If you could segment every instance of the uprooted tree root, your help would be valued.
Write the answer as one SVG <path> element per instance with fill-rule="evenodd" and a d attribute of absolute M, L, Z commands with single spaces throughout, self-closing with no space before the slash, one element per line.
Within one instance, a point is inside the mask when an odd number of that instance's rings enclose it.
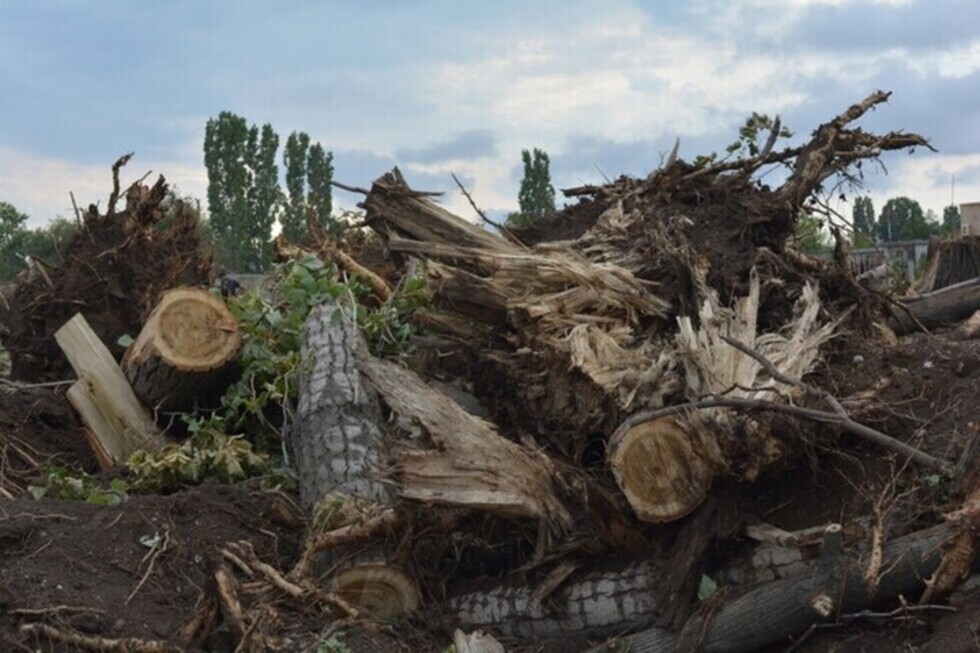
<path fill-rule="evenodd" d="M 202 250 L 196 215 L 189 207 L 168 195 L 168 187 L 162 175 L 150 188 L 138 181 L 120 193 L 119 170 L 129 159 L 128 154 L 113 165 L 113 190 L 104 215 L 94 203 L 79 217 L 76 231 L 56 262 L 35 261 L 34 272 L 26 271 L 20 275 L 8 308 L 0 318 L 6 330 L 3 336 L 4 347 L 10 352 L 13 378 L 28 381 L 61 380 L 70 374 L 70 367 L 54 341 L 53 334 L 76 313 L 83 312 L 96 333 L 118 357 L 124 348 L 116 342 L 123 335 L 135 336 L 162 292 L 174 287 L 208 285 L 214 276 L 212 258 Z M 122 199 L 126 206 L 117 212 L 116 205 Z"/>

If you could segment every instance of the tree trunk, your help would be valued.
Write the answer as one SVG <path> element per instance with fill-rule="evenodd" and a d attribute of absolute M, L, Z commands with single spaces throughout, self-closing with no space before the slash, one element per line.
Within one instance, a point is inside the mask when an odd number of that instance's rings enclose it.
<path fill-rule="evenodd" d="M 163 412 L 186 411 L 202 405 L 211 405 L 218 399 L 226 387 L 239 350 L 241 339 L 237 321 L 222 300 L 202 289 L 180 288 L 165 293 L 146 321 L 137 339 L 127 351 L 123 361 L 123 368 L 135 392 L 150 409 Z"/>
<path fill-rule="evenodd" d="M 383 504 L 391 502 L 388 487 L 377 479 L 383 466 L 384 446 L 382 433 L 379 427 L 382 419 L 375 391 L 364 384 L 357 368 L 357 355 L 367 347 L 359 330 L 344 308 L 332 303 L 325 303 L 313 309 L 304 328 L 299 383 L 299 395 L 294 424 L 289 436 L 294 464 L 298 471 L 301 503 L 309 511 L 327 494 L 336 493 L 368 499 Z"/>
<path fill-rule="evenodd" d="M 975 311 L 980 310 L 980 277 L 956 284 L 933 292 L 901 300 L 908 311 L 895 307 L 889 325 L 898 335 L 908 334 L 920 329 L 920 324 L 928 329 L 944 326 L 949 326 L 970 317 Z"/>
<path fill-rule="evenodd" d="M 956 532 L 952 527 L 943 525 L 896 539 L 884 549 L 882 572 L 876 591 L 870 595 L 864 577 L 864 568 L 856 561 L 830 560 L 824 555 L 806 574 L 778 580 L 758 587 L 711 610 L 710 616 L 694 615 L 680 634 L 657 628 L 619 639 L 617 643 L 634 653 L 674 653 L 680 650 L 696 650 L 708 653 L 737 653 L 754 650 L 804 632 L 809 627 L 845 613 L 852 613 L 903 597 L 912 598 L 925 588 L 925 580 L 937 569 L 940 557 L 940 545 Z M 596 653 L 607 648 L 597 646 Z"/>
<path fill-rule="evenodd" d="M 317 505 L 330 494 L 342 515 L 339 522 L 329 525 L 333 529 L 353 526 L 371 514 L 371 503 L 386 507 L 391 504 L 391 494 L 381 478 L 386 452 L 381 428 L 382 418 L 376 394 L 363 380 L 357 366 L 358 359 L 368 356 L 363 336 L 347 309 L 332 303 L 324 303 L 312 310 L 305 326 L 301 354 L 299 398 L 294 425 L 289 437 L 294 461 L 299 476 L 301 501 L 308 511 L 324 513 L 324 504 Z M 356 607 L 381 620 L 414 612 L 421 602 L 415 580 L 393 560 L 388 546 L 382 543 L 351 554 L 340 549 L 321 554 L 317 566 L 322 570 L 331 569 L 330 589 Z M 345 502 L 351 502 L 352 510 L 344 510 Z"/>

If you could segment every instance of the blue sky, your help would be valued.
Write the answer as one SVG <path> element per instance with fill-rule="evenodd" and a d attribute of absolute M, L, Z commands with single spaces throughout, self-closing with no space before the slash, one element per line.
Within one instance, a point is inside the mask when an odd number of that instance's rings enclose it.
<path fill-rule="evenodd" d="M 201 150 L 206 119 L 228 109 L 256 123 L 270 122 L 282 137 L 301 129 L 335 153 L 336 179 L 362 187 L 397 163 L 418 188 L 449 191 L 444 201 L 461 215 L 473 215 L 449 179 L 450 170 L 463 178 L 481 206 L 499 213 L 516 207 L 521 147 L 542 147 L 550 153 L 556 187 L 601 181 L 603 175 L 648 173 L 679 136 L 684 158 L 723 149 L 751 110 L 779 115 L 800 137 L 876 88 L 895 91 L 890 103 L 863 121 L 869 129 L 905 129 L 926 135 L 941 152 L 890 156 L 885 160 L 889 175 L 871 175 L 867 185 L 878 207 L 890 196 L 907 194 L 938 213 L 950 200 L 950 178 L 956 174 L 956 202 L 980 201 L 980 3 L 970 0 L 711 0 L 484 2 L 402 0 L 245 2 L 188 0 L 154 3 L 130 1 L 0 0 L 0 197 L 31 215 L 34 224 L 70 212 L 69 189 L 83 205 L 107 197 L 110 165 L 122 152 L 137 152 L 126 173 L 135 179 L 148 170 L 163 174 L 183 192 L 204 198 L 207 180 Z M 336 203 L 350 205 L 351 197 L 339 194 Z"/>

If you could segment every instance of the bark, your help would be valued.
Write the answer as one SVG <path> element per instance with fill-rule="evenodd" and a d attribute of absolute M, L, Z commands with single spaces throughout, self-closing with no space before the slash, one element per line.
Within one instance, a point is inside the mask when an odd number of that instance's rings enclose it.
<path fill-rule="evenodd" d="M 968 318 L 976 311 L 980 309 L 980 276 L 927 294 L 901 300 L 908 310 L 894 307 L 889 326 L 899 335 L 911 333 L 924 327 L 928 329 L 952 325 Z"/>
<path fill-rule="evenodd" d="M 290 435 L 294 460 L 299 474 L 301 502 L 307 509 L 321 514 L 327 508 L 333 508 L 340 522 L 331 524 L 332 528 L 355 528 L 359 522 L 370 518 L 373 503 L 383 508 L 391 504 L 392 496 L 382 478 L 386 449 L 381 428 L 382 420 L 377 395 L 358 370 L 358 359 L 368 357 L 363 336 L 346 308 L 328 302 L 316 307 L 311 313 L 304 328 L 299 396 L 294 427 Z M 419 607 L 419 595 L 415 580 L 394 560 L 389 546 L 382 542 L 357 551 L 354 555 L 340 548 L 319 555 L 319 568 L 332 570 L 329 581 L 332 591 L 358 609 L 382 619 L 411 613 Z M 310 532 L 307 549 L 295 574 L 309 575 L 316 554 L 319 534 Z"/>
<path fill-rule="evenodd" d="M 901 597 L 914 597 L 925 588 L 924 580 L 939 566 L 940 547 L 954 532 L 949 526 L 943 525 L 896 539 L 885 548 L 882 574 L 875 593 L 870 595 L 863 579 L 864 567 L 856 561 L 844 559 L 840 565 L 824 557 L 805 574 L 768 583 L 712 608 L 710 616 L 694 615 L 680 634 L 662 629 L 653 629 L 620 639 L 616 642 L 634 653 L 674 653 L 679 650 L 697 650 L 706 653 L 734 653 L 753 650 L 800 634 L 813 624 L 825 621 L 839 614 L 860 611 Z M 822 599 L 815 604 L 822 609 L 829 606 L 829 613 L 823 616 L 816 610 L 814 601 L 818 596 Z M 606 650 L 598 646 L 595 651 Z"/>
<path fill-rule="evenodd" d="M 304 329 L 299 384 L 299 396 L 293 428 L 289 436 L 294 463 L 298 471 L 301 502 L 308 511 L 323 497 L 334 492 L 369 499 L 383 504 L 389 502 L 389 490 L 379 479 L 384 457 L 383 435 L 379 427 L 381 416 L 376 394 L 363 381 L 357 369 L 357 351 L 365 349 L 363 336 L 341 306 L 325 302 L 312 311 Z"/>
<path fill-rule="evenodd" d="M 214 404 L 230 381 L 241 340 L 237 322 L 222 300 L 202 289 L 181 288 L 166 292 L 146 321 L 137 339 L 127 351 L 123 361 L 123 368 L 133 389 L 148 407 L 161 412 L 188 411 L 198 406 Z"/>

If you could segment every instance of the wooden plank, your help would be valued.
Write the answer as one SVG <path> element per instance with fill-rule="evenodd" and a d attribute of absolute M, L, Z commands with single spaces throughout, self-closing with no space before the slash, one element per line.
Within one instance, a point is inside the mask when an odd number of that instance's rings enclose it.
<path fill-rule="evenodd" d="M 154 451 L 168 444 L 168 440 L 156 425 L 150 412 L 140 403 L 109 350 L 92 330 L 80 312 L 59 329 L 54 336 L 80 379 L 69 389 L 68 398 L 97 442 L 93 447 L 102 465 L 106 467 L 125 461 L 130 455 L 139 450 Z"/>

